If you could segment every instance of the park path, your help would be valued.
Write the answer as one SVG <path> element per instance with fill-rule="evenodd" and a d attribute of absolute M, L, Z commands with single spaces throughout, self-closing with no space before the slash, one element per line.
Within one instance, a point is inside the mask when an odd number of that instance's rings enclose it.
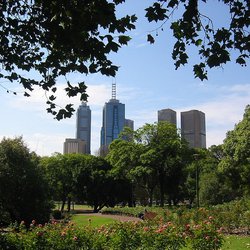
<path fill-rule="evenodd" d="M 83 212 L 85 213 L 81 213 L 86 216 L 86 215 L 91 217 L 92 216 L 98 216 L 102 217 L 111 218 L 122 222 L 131 221 L 141 221 L 141 219 L 140 218 L 128 216 L 120 215 L 105 214 L 99 213 L 95 213 Z"/>

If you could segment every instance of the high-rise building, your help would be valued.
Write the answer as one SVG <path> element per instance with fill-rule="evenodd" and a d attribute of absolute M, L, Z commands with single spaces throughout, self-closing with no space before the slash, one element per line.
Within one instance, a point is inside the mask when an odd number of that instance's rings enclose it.
<path fill-rule="evenodd" d="M 82 103 L 77 110 L 76 117 L 76 139 L 79 139 L 85 141 L 86 145 L 86 151 L 85 149 L 86 154 L 90 154 L 91 152 L 90 148 L 91 146 L 91 111 L 89 106 L 84 102 L 82 102 Z"/>
<path fill-rule="evenodd" d="M 125 125 L 124 126 L 131 128 L 133 131 L 134 129 L 134 121 L 129 119 L 125 119 Z"/>
<path fill-rule="evenodd" d="M 158 113 L 158 122 L 162 121 L 166 121 L 175 125 L 176 127 L 176 111 L 175 111 L 171 109 L 161 109 L 163 110 L 159 110 Z"/>
<path fill-rule="evenodd" d="M 118 138 L 119 133 L 123 130 L 125 122 L 125 104 L 120 103 L 116 98 L 116 84 L 112 84 L 112 99 L 109 100 L 109 102 L 105 103 L 103 110 L 103 118 L 101 132 L 101 150 L 106 148 L 107 150 L 107 147 L 113 140 Z"/>
<path fill-rule="evenodd" d="M 181 112 L 181 133 L 182 137 L 186 139 L 186 140 L 189 144 L 190 147 L 195 148 L 206 148 L 206 130 L 205 119 L 205 115 L 203 112 L 196 110 L 191 110 L 189 111 Z"/>
<path fill-rule="evenodd" d="M 77 139 L 67 138 L 64 143 L 64 151 L 63 149 L 64 154 L 75 153 L 84 154 L 86 153 L 85 149 L 86 151 L 86 142 L 80 139 Z"/>

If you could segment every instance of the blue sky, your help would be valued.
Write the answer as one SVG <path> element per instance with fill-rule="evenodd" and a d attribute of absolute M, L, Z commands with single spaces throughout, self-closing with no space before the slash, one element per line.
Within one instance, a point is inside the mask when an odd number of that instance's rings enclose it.
<path fill-rule="evenodd" d="M 159 24 L 148 24 L 144 17 L 143 9 L 153 1 L 135 1 L 129 0 L 120 8 L 120 13 L 137 13 L 139 17 L 136 30 L 130 32 L 132 39 L 129 44 L 116 53 L 111 55 L 112 60 L 121 67 L 116 77 L 117 89 L 117 98 L 126 106 L 126 118 L 134 120 L 136 129 L 147 123 L 157 122 L 157 111 L 166 108 L 174 109 L 177 113 L 177 122 L 179 128 L 180 120 L 180 112 L 195 109 L 203 111 L 206 115 L 207 146 L 222 143 L 227 131 L 232 130 L 235 124 L 239 122 L 242 118 L 246 105 L 250 103 L 250 75 L 249 66 L 243 68 L 231 62 L 222 68 L 213 69 L 209 71 L 209 80 L 204 82 L 194 79 L 191 63 L 197 58 L 195 51 L 191 48 L 190 64 L 175 71 L 171 56 L 171 47 L 173 40 L 166 24 L 163 32 L 160 31 L 155 44 L 151 45 L 146 41 L 147 32 L 157 28 Z M 35 151 L 40 155 L 50 155 L 55 152 L 62 153 L 64 138 L 75 138 L 76 120 L 75 115 L 70 119 L 59 121 L 54 120 L 52 116 L 46 113 L 45 94 L 42 90 L 36 90 L 30 98 L 25 98 L 21 93 L 17 95 L 7 94 L 5 89 L 0 87 L 1 108 L 0 113 L 1 120 L 0 125 L 0 138 L 7 137 L 22 136 L 29 148 Z M 88 87 L 87 92 L 89 96 L 88 104 L 92 111 L 92 128 L 91 149 L 93 154 L 97 151 L 100 145 L 100 134 L 103 104 L 111 98 L 111 85 L 114 79 L 97 74 L 89 76 L 74 74 L 69 78 L 74 82 L 81 80 L 85 81 Z M 59 79 L 58 83 L 59 89 L 57 103 L 63 105 L 69 101 L 75 104 L 76 109 L 81 102 L 75 98 L 70 100 L 62 93 L 65 86 L 63 81 Z M 222 23 L 226 21 L 224 10 L 220 5 L 215 8 L 213 4 L 217 1 L 211 1 L 207 14 L 219 17 Z M 0 85 L 22 93 L 18 85 L 11 85 L 0 80 Z M 153 31 L 152 35 L 157 34 Z"/>

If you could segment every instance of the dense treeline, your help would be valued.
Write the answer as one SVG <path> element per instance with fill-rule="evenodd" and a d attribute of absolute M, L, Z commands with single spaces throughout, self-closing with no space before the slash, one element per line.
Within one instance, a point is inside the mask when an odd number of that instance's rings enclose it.
<path fill-rule="evenodd" d="M 43 222 L 49 220 L 50 211 L 53 207 L 52 201 L 61 201 L 61 210 L 70 210 L 71 201 L 92 205 L 96 212 L 105 206 L 112 207 L 118 204 L 132 206 L 139 204 L 151 206 L 155 203 L 161 206 L 166 204 L 176 205 L 184 202 L 191 206 L 198 205 L 204 206 L 218 204 L 250 195 L 250 107 L 248 104 L 243 118 L 232 131 L 228 132 L 223 144 L 205 149 L 190 149 L 185 141 L 181 139 L 179 131 L 173 125 L 163 122 L 152 124 L 147 124 L 135 131 L 126 128 L 117 140 L 111 143 L 108 155 L 104 158 L 89 155 L 71 154 L 64 155 L 56 154 L 50 157 L 38 157 L 34 152 L 30 152 L 21 138 L 9 139 L 4 138 L 0 143 L 0 224 L 6 224 L 15 221 L 20 222 L 24 220 L 29 222 L 33 219 Z"/>
<path fill-rule="evenodd" d="M 187 202 L 191 205 L 214 205 L 233 200 L 250 194 L 250 105 L 245 108 L 245 113 L 242 121 L 235 125 L 234 130 L 228 132 L 223 144 L 216 146 L 212 146 L 208 149 L 191 149 L 187 146 L 186 142 L 181 139 L 179 131 L 172 125 L 168 123 L 164 123 L 147 124 L 135 131 L 125 130 L 119 140 L 115 140 L 110 146 L 110 150 L 107 159 L 113 167 L 112 171 L 126 179 L 130 180 L 133 191 L 134 200 L 145 205 L 152 205 L 152 201 L 156 201 L 157 204 L 161 206 L 166 203 L 175 205 L 181 202 Z"/>

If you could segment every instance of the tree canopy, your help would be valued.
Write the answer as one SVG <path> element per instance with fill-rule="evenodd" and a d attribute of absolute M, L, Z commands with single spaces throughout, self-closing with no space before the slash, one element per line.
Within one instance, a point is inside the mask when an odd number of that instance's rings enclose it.
<path fill-rule="evenodd" d="M 57 79 L 64 76 L 67 84 L 65 91 L 69 97 L 80 94 L 80 100 L 87 101 L 86 86 L 85 81 L 74 84 L 67 80 L 68 73 L 78 72 L 86 75 L 99 72 L 104 75 L 115 76 L 118 69 L 109 58 L 110 52 L 117 52 L 122 45 L 126 45 L 131 38 L 125 34 L 128 30 L 135 29 L 136 15 L 126 15 L 120 18 L 117 17 L 117 5 L 126 4 L 126 0 L 84 0 L 62 1 L 54 0 L 50 1 L 38 0 L 15 0 L 9 1 L 3 0 L 0 4 L 0 35 L 1 39 L 0 54 L 0 62 L 1 66 L 0 77 L 3 81 L 18 82 L 24 89 L 24 95 L 29 97 L 36 86 L 43 89 L 46 93 L 48 107 L 47 111 L 55 116 L 58 120 L 71 116 L 74 110 L 73 105 L 69 103 L 64 107 L 59 107 L 56 103 Z M 201 6 L 206 8 L 207 0 L 154 0 L 152 5 L 145 9 L 145 16 L 149 22 L 157 22 L 160 26 L 153 32 L 147 33 L 147 39 L 150 43 L 154 43 L 156 34 L 165 28 L 165 24 L 169 21 L 173 36 L 176 40 L 173 49 L 172 55 L 176 69 L 188 63 L 188 46 L 195 46 L 201 59 L 193 65 L 194 76 L 202 80 L 207 79 L 207 69 L 220 66 L 230 61 L 235 55 L 235 62 L 243 66 L 247 64 L 250 48 L 250 5 L 249 1 L 239 0 L 224 0 L 220 1 L 228 10 L 229 20 L 224 26 L 218 27 L 214 25 L 214 20 L 202 13 Z M 16 94 L 11 88 L 7 87 L 7 91 Z"/>
<path fill-rule="evenodd" d="M 207 0 L 197 1 L 199 0 L 158 0 L 150 7 L 146 9 L 146 16 L 149 22 L 163 22 L 156 31 L 162 29 L 165 23 L 171 18 L 171 23 L 170 27 L 176 40 L 173 48 L 172 57 L 175 62 L 176 69 L 183 65 L 187 64 L 189 59 L 187 46 L 188 47 L 192 45 L 197 47 L 198 53 L 200 57 L 200 61 L 193 65 L 194 76 L 199 78 L 202 80 L 207 79 L 207 69 L 210 68 L 221 66 L 232 60 L 232 57 L 236 56 L 235 62 L 243 66 L 246 66 L 246 60 L 250 55 L 250 5 L 249 1 L 239 0 L 225 0 L 219 1 L 225 5 L 229 18 L 227 23 L 218 27 L 214 24 L 219 20 L 214 20 L 202 12 L 201 8 L 202 4 L 206 10 Z M 148 41 L 153 43 L 155 39 L 151 34 L 148 34 Z M 176 19 L 174 15 L 181 9 L 181 14 Z M 236 51 L 235 55 L 232 51 Z"/>
<path fill-rule="evenodd" d="M 0 219 L 0 223 L 20 222 L 24 219 L 25 223 L 29 223 L 34 219 L 41 223 L 47 222 L 49 218 L 50 210 L 52 206 L 50 199 L 48 184 L 45 178 L 44 172 L 42 170 L 38 165 L 39 158 L 33 153 L 31 153 L 24 143 L 22 138 L 8 139 L 4 138 L 0 143 L 0 206 L 1 212 Z M 2 219 L 2 213 L 6 215 Z"/>
<path fill-rule="evenodd" d="M 235 197 L 240 196 L 243 194 L 250 194 L 250 105 L 248 105 L 245 110 L 242 121 L 235 125 L 234 130 L 228 132 L 225 140 L 224 141 L 223 148 L 225 156 L 222 159 L 219 165 L 220 169 L 227 178 L 233 188 Z"/>
<path fill-rule="evenodd" d="M 78 72 L 84 74 L 100 72 L 104 75 L 113 76 L 118 69 L 107 57 L 110 52 L 117 52 L 120 47 L 128 42 L 130 38 L 122 34 L 131 29 L 135 28 L 134 23 L 137 20 L 135 16 L 127 16 L 120 18 L 116 18 L 116 6 L 124 1 L 105 1 L 101 0 L 89 1 L 69 1 L 17 0 L 12 1 L 1 1 L 0 6 L 0 34 L 1 38 L 0 55 L 0 62 L 1 66 L 0 77 L 11 82 L 16 81 L 22 85 L 25 91 L 24 95 L 28 97 L 36 85 L 47 92 L 47 103 L 50 107 L 46 110 L 54 115 L 58 120 L 71 116 L 74 110 L 71 103 L 67 105 L 63 108 L 57 107 L 55 103 L 57 87 L 56 82 L 59 76 L 65 76 L 68 87 L 65 90 L 69 97 L 80 94 L 80 100 L 87 101 L 86 86 L 84 82 L 80 82 L 74 86 L 67 80 L 67 75 L 72 72 Z"/>
<path fill-rule="evenodd" d="M 112 172 L 130 180 L 131 186 L 138 186 L 146 192 L 149 200 L 149 204 L 152 205 L 153 194 L 157 187 L 159 190 L 159 199 L 162 207 L 164 203 L 165 196 L 167 196 L 169 203 L 177 203 L 180 198 L 180 184 L 183 180 L 183 170 L 186 163 L 187 162 L 186 155 L 189 151 L 185 142 L 181 140 L 180 136 L 175 126 L 167 122 L 158 122 L 160 123 L 147 124 L 133 132 L 131 129 L 126 128 L 120 136 L 122 138 L 126 137 L 127 141 L 120 139 L 114 140 L 110 145 L 109 152 L 107 156 L 107 159 L 113 167 Z"/>

